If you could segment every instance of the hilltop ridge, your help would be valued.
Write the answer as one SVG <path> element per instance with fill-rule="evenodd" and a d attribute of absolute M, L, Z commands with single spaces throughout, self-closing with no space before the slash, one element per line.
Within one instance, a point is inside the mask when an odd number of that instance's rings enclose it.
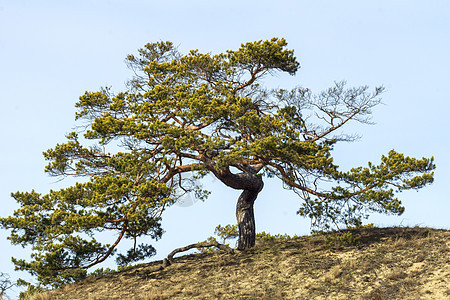
<path fill-rule="evenodd" d="M 123 271 L 102 276 L 92 276 L 81 282 L 67 285 L 61 289 L 27 298 L 37 300 L 64 299 L 201 299 L 396 299 L 450 299 L 450 231 L 441 229 L 396 227 L 389 228 L 365 228 L 348 230 L 343 233 L 331 233 L 323 235 L 302 236 L 297 238 L 259 242 L 253 249 L 245 251 L 236 251 L 232 254 L 218 251 L 177 257 L 172 265 L 156 270 L 163 261 L 158 261 L 131 267 Z"/>

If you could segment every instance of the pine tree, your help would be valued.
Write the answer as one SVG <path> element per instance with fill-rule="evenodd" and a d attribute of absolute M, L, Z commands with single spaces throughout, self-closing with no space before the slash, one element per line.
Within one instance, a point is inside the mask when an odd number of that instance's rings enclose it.
<path fill-rule="evenodd" d="M 414 159 L 392 150 L 377 164 L 354 168 L 347 172 L 340 171 L 331 156 L 334 144 L 343 141 L 351 141 L 354 137 L 342 134 L 341 127 L 350 122 L 370 123 L 371 108 L 380 103 L 381 86 L 370 92 L 368 87 L 346 88 L 345 82 L 339 82 L 325 91 L 315 94 L 308 89 L 296 87 L 291 90 L 269 90 L 263 86 L 264 79 L 281 71 L 294 76 L 300 65 L 284 39 L 274 39 L 243 44 L 238 50 L 215 54 L 203 54 L 196 50 L 183 55 L 169 42 L 149 43 L 135 55 L 129 55 L 125 61 L 134 73 L 126 91 L 115 94 L 109 89 L 84 93 L 77 103 L 76 119 L 82 123 L 78 130 L 67 135 L 67 141 L 45 152 L 47 174 L 59 177 L 72 176 L 82 178 L 78 184 L 42 195 L 34 191 L 11 194 L 20 206 L 12 216 L 0 219 L 0 224 L 11 231 L 10 242 L 24 246 L 31 245 L 33 252 L 31 260 L 13 259 L 18 269 L 32 272 L 43 285 L 57 285 L 83 278 L 87 269 L 103 261 L 115 253 L 117 245 L 127 238 L 135 242 L 133 248 L 117 257 L 119 263 L 126 264 L 152 255 L 156 252 L 152 245 L 140 243 L 145 238 L 159 239 L 162 235 L 161 216 L 165 209 L 189 192 L 203 200 L 209 192 L 181 175 L 190 172 L 199 184 L 201 177 L 211 174 L 228 187 L 242 191 L 237 201 L 236 213 L 239 232 L 238 249 L 252 248 L 255 243 L 254 203 L 263 187 L 264 178 L 277 177 L 302 199 L 299 215 L 311 218 L 315 227 L 326 229 L 334 225 L 358 225 L 371 212 L 400 215 L 405 210 L 395 193 L 407 189 L 419 189 L 433 181 L 433 158 Z M 104 231 L 113 232 L 110 245 L 96 240 L 96 234 Z"/>

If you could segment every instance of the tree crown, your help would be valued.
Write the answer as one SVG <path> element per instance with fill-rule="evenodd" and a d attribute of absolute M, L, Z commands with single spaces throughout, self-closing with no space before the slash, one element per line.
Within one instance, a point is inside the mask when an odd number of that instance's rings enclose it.
<path fill-rule="evenodd" d="M 1 226 L 12 230 L 9 238 L 13 244 L 31 245 L 34 251 L 30 262 L 14 259 L 17 268 L 36 274 L 41 283 L 56 285 L 85 276 L 85 269 L 103 261 L 115 252 L 120 240 L 131 239 L 135 244 L 127 253 L 118 255 L 117 263 L 126 264 L 154 254 L 155 250 L 151 245 L 138 243 L 138 239 L 146 235 L 158 240 L 163 232 L 160 222 L 163 211 L 188 192 L 193 192 L 202 200 L 209 194 L 195 181 L 181 177 L 183 173 L 192 172 L 197 180 L 210 173 L 232 189 L 257 190 L 261 188 L 258 180 L 264 177 L 277 177 L 303 200 L 299 215 L 311 217 L 314 227 L 328 228 L 333 224 L 356 225 L 371 212 L 400 214 L 405 210 L 394 192 L 409 189 L 418 189 L 433 181 L 433 158 L 414 159 L 393 150 L 381 158 L 381 164 L 354 168 L 347 172 L 340 171 L 331 156 L 333 145 L 340 141 L 352 141 L 354 137 L 342 134 L 341 127 L 350 122 L 370 123 L 371 109 L 379 103 L 383 87 L 379 87 L 370 92 L 367 86 L 347 89 L 344 82 L 338 82 L 328 90 L 315 94 L 304 88 L 268 90 L 262 86 L 264 77 L 279 71 L 294 75 L 300 66 L 284 39 L 274 39 L 243 44 L 239 49 L 214 55 L 191 51 L 185 55 L 180 54 L 171 42 L 149 43 L 135 55 L 130 55 L 125 59 L 134 76 L 128 83 L 127 91 L 114 94 L 108 88 L 83 94 L 77 103 L 76 119 L 85 122 L 78 130 L 67 135 L 67 141 L 43 153 L 49 162 L 45 171 L 52 176 L 79 176 L 87 179 L 70 187 L 42 195 L 34 191 L 13 193 L 13 197 L 21 206 L 12 216 L 0 219 Z M 103 243 L 95 238 L 97 233 L 107 230 L 116 232 L 117 236 L 111 244 Z"/>

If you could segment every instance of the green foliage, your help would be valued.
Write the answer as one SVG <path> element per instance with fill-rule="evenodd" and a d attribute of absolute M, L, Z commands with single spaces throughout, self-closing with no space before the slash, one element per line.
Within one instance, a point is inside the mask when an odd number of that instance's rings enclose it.
<path fill-rule="evenodd" d="M 222 244 L 229 245 L 226 241 L 230 239 L 234 239 L 239 236 L 238 227 L 237 225 L 233 225 L 229 224 L 223 226 L 219 224 L 215 230 L 215 235 L 222 239 Z M 256 234 L 255 239 L 258 241 L 266 241 L 283 240 L 287 240 L 298 237 L 296 235 L 292 237 L 287 234 L 277 234 L 273 235 L 264 231 Z M 200 252 L 208 252 L 217 250 L 213 248 L 211 249 L 201 249 Z M 206 240 L 209 241 L 216 240 L 215 237 L 210 237 Z"/>
<path fill-rule="evenodd" d="M 87 269 L 116 254 L 118 244 L 125 239 L 133 241 L 133 248 L 118 256 L 119 264 L 128 264 L 155 254 L 153 247 L 141 242 L 149 238 L 158 239 L 163 233 L 161 218 L 163 211 L 190 191 L 203 201 L 209 194 L 199 183 L 202 177 L 211 174 L 231 188 L 245 190 L 253 180 L 276 176 L 304 201 L 298 213 L 312 219 L 314 227 L 326 229 L 335 224 L 357 225 L 372 212 L 400 214 L 405 210 L 395 193 L 408 189 L 419 189 L 433 181 L 433 158 L 414 159 L 394 151 L 382 157 L 380 165 L 369 163 L 367 168 L 358 167 L 343 173 L 333 162 L 332 151 L 335 143 L 355 139 L 341 132 L 342 126 L 350 122 L 370 123 L 371 108 L 380 103 L 381 86 L 370 92 L 367 87 L 347 88 L 345 82 L 339 82 L 325 91 L 315 94 L 304 88 L 267 90 L 262 83 L 264 78 L 277 72 L 285 72 L 293 76 L 299 68 L 299 63 L 284 39 L 273 39 L 242 44 L 239 49 L 217 54 L 204 54 L 195 49 L 184 56 L 169 42 L 149 43 L 135 55 L 127 56 L 126 63 L 134 73 L 126 91 L 114 93 L 109 89 L 84 93 L 76 104 L 76 119 L 83 122 L 76 132 L 69 133 L 66 141 L 43 153 L 48 164 L 44 170 L 51 176 L 81 178 L 75 185 L 42 195 L 34 191 L 12 193 L 19 206 L 12 216 L 0 219 L 0 226 L 11 231 L 9 239 L 13 244 L 32 247 L 31 261 L 12 259 L 18 270 L 25 270 L 36 276 L 40 284 L 57 286 L 85 278 Z M 217 230 L 223 240 L 236 236 L 236 231 L 225 227 Z M 107 231 L 115 238 L 106 242 L 98 239 L 98 233 Z M 188 172 L 195 177 L 194 183 L 181 175 Z"/>
<path fill-rule="evenodd" d="M 201 253 L 209 253 L 214 252 L 218 250 L 220 250 L 216 247 L 204 247 L 206 248 L 201 248 L 197 250 Z M 217 241 L 216 238 L 211 236 L 212 237 L 208 237 L 204 242 L 213 242 Z M 228 245 L 230 244 L 226 244 L 224 245 Z"/>
<path fill-rule="evenodd" d="M 226 240 L 229 239 L 233 239 L 238 237 L 239 233 L 237 225 L 234 225 L 228 224 L 224 226 L 222 226 L 219 224 L 215 229 L 215 234 L 221 238 L 222 239 L 222 243 L 225 244 Z"/>
<path fill-rule="evenodd" d="M 360 234 L 356 234 L 350 229 L 374 228 L 374 224 L 370 223 L 365 225 L 359 223 L 354 226 L 348 226 L 345 231 L 334 231 L 336 230 L 330 231 L 316 231 L 312 233 L 322 235 L 326 238 L 326 246 L 329 248 L 343 247 L 350 246 L 358 246 L 360 243 Z"/>
<path fill-rule="evenodd" d="M 119 254 L 117 258 L 116 257 L 116 261 L 119 266 L 123 266 L 130 265 L 131 263 L 145 259 L 146 257 L 150 257 L 156 254 L 156 250 L 153 246 L 141 244 L 136 248 L 129 249 L 126 255 Z"/>
<path fill-rule="evenodd" d="M 334 232 L 325 234 L 326 242 L 326 246 L 330 248 L 342 247 L 351 246 L 355 246 L 359 245 L 360 241 L 360 236 L 356 235 L 355 235 L 350 231 L 346 231 L 344 232 Z"/>
<path fill-rule="evenodd" d="M 133 267 L 132 265 L 120 265 L 118 266 L 117 267 L 117 271 L 119 272 L 124 271 Z"/>
<path fill-rule="evenodd" d="M 25 300 L 29 299 L 38 294 L 40 294 L 44 293 L 48 291 L 49 290 L 41 286 L 37 286 L 30 284 L 26 284 L 27 288 L 27 289 L 19 294 L 19 299 L 21 300 Z"/>
<path fill-rule="evenodd" d="M 104 276 L 110 274 L 116 273 L 116 271 L 112 269 L 108 268 L 99 268 L 88 274 L 88 276 Z"/>
<path fill-rule="evenodd" d="M 288 240 L 294 238 L 298 237 L 295 234 L 292 238 L 290 235 L 286 234 L 278 234 L 272 235 L 269 233 L 267 233 L 264 231 L 261 232 L 256 234 L 256 240 L 259 241 L 265 241 L 284 240 Z"/>
<path fill-rule="evenodd" d="M 228 224 L 224 226 L 220 225 L 216 226 L 214 234 L 221 239 L 222 239 L 221 243 L 225 245 L 230 246 L 230 244 L 226 242 L 228 240 L 237 238 L 239 235 L 239 233 L 237 225 L 234 225 Z M 207 248 L 203 248 L 198 250 L 202 253 L 207 253 L 216 251 L 219 249 L 216 247 L 211 247 Z M 213 241 L 217 241 L 218 240 L 214 237 L 212 236 L 207 238 L 207 242 Z"/>
<path fill-rule="evenodd" d="M 330 229 L 330 224 L 325 220 L 331 220 L 335 223 L 342 223 L 348 226 L 358 226 L 361 222 L 361 218 L 367 218 L 370 212 L 401 215 L 405 209 L 399 199 L 395 197 L 395 191 L 400 192 L 407 189 L 418 189 L 433 182 L 433 172 L 431 172 L 435 167 L 432 159 L 423 158 L 420 160 L 408 157 L 391 150 L 387 156 L 382 156 L 381 165 L 373 165 L 370 161 L 367 168 L 360 167 L 354 168 L 347 172 L 336 172 L 332 177 L 343 184 L 334 186 L 331 192 L 326 195 L 325 200 L 320 196 L 313 200 L 307 198 L 303 205 L 298 212 L 300 215 L 312 217 L 314 226 Z"/>
<path fill-rule="evenodd" d="M 367 228 L 371 229 L 369 228 L 374 228 L 374 223 L 369 223 L 365 225 L 359 224 L 358 224 L 355 226 L 350 226 L 346 228 L 348 229 L 356 229 Z"/>

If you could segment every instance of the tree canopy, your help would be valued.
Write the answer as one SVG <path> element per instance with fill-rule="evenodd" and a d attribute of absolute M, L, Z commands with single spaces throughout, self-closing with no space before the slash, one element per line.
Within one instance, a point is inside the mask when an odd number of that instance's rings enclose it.
<path fill-rule="evenodd" d="M 126 253 L 117 255 L 118 264 L 127 264 L 155 254 L 155 249 L 142 241 L 161 238 L 161 216 L 165 209 L 189 192 L 193 192 L 199 199 L 206 199 L 209 192 L 181 175 L 190 172 L 198 182 L 210 173 L 227 186 L 242 191 L 237 203 L 236 213 L 239 232 L 238 250 L 254 246 L 255 232 L 253 204 L 263 187 L 263 179 L 270 177 L 280 178 L 286 188 L 296 193 L 300 200 L 298 214 L 311 218 L 313 226 L 324 229 L 334 226 L 357 225 L 372 212 L 400 215 L 405 210 L 395 193 L 407 189 L 419 189 L 433 181 L 433 158 L 414 159 L 392 150 L 378 163 L 341 172 L 333 161 L 332 150 L 337 142 L 355 140 L 354 136 L 344 134 L 341 129 L 348 122 L 370 123 L 371 109 L 379 103 L 383 86 L 370 91 L 368 87 L 347 88 L 345 82 L 339 82 L 323 92 L 313 93 L 308 88 L 269 89 L 263 85 L 264 79 L 278 72 L 294 75 L 299 68 L 299 63 L 284 39 L 274 39 L 243 44 L 239 49 L 217 54 L 204 54 L 195 49 L 184 56 L 169 42 L 149 43 L 136 54 L 127 56 L 126 63 L 134 74 L 125 91 L 116 94 L 109 88 L 86 93 L 78 99 L 76 118 L 80 124 L 77 130 L 68 134 L 67 141 L 43 153 L 49 162 L 45 170 L 50 176 L 64 177 L 68 176 L 81 177 L 78 184 L 42 195 L 36 192 L 16 192 L 11 195 L 21 205 L 11 216 L 0 219 L 0 224 L 11 231 L 9 239 L 14 244 L 32 247 L 31 261 L 12 259 L 19 270 L 26 270 L 37 276 L 40 283 L 56 285 L 84 277 L 86 270 L 113 255 L 122 240 L 131 239 L 134 246 Z M 116 233 L 109 244 L 97 240 L 97 234 L 105 231 Z"/>

